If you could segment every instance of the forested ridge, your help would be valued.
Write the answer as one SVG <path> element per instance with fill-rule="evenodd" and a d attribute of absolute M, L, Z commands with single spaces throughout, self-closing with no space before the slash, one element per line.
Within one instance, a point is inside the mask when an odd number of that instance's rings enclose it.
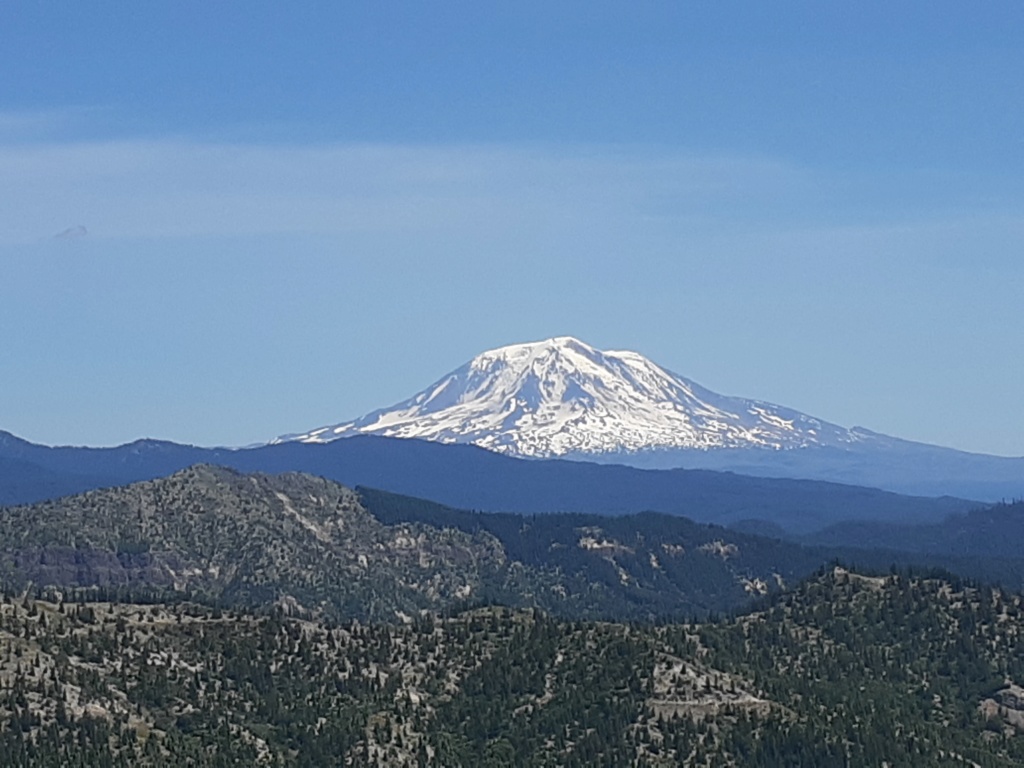
<path fill-rule="evenodd" d="M 443 616 L 423 613 L 403 624 L 327 623 L 289 617 L 279 608 L 250 612 L 149 595 L 126 601 L 42 590 L 4 594 L 0 614 L 0 764 L 13 766 L 244 765 L 660 766 L 935 765 L 1013 766 L 1024 761 L 1020 688 L 1024 673 L 1024 609 L 1019 596 L 945 577 L 902 574 L 866 576 L 832 567 L 753 613 L 713 622 L 651 625 L 557 620 L 541 612 L 489 607 Z"/>
<path fill-rule="evenodd" d="M 809 574 L 830 558 L 827 552 L 662 515 L 609 518 L 592 515 L 482 515 L 379 492 L 356 492 L 324 479 L 301 474 L 245 475 L 220 467 L 196 466 L 163 478 L 0 511 L 0 579 L 22 588 L 31 583 L 71 588 L 160 589 L 245 609 L 281 602 L 310 619 L 391 621 L 418 613 L 485 604 L 541 609 L 563 618 L 627 620 L 679 619 L 740 608 L 757 594 L 778 589 Z"/>

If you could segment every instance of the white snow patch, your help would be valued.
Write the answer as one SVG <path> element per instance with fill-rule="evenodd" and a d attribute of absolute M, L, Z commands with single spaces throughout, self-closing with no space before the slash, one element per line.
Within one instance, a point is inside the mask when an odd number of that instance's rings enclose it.
<path fill-rule="evenodd" d="M 770 403 L 719 395 L 661 367 L 634 351 L 600 351 L 572 337 L 564 336 L 537 342 L 513 345 L 484 352 L 409 399 L 356 420 L 276 439 L 319 443 L 358 434 L 374 434 L 451 443 L 471 443 L 505 454 L 534 457 L 629 452 L 651 449 L 710 449 L 759 447 L 779 450 L 818 445 L 842 446 L 865 439 L 864 435 Z"/>

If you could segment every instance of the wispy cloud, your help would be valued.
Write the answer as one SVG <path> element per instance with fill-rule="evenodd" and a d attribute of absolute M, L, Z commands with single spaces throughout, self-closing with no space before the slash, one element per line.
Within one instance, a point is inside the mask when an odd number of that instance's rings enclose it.
<path fill-rule="evenodd" d="M 52 221 L 72 217 L 89 220 L 104 237 L 127 238 L 255 235 L 284 233 L 335 234 L 357 231 L 475 230 L 526 226 L 541 227 L 627 219 L 635 222 L 658 217 L 707 217 L 715 210 L 806 186 L 809 180 L 804 172 L 762 159 L 704 158 L 610 148 L 551 148 L 340 145 L 305 147 L 206 144 L 177 141 L 127 141 L 95 143 L 49 143 L 0 147 L 0 171 L 5 179 L 0 198 L 5 215 L 0 240 L 22 240 L 53 230 Z"/>
<path fill-rule="evenodd" d="M 49 131 L 59 126 L 63 121 L 61 114 L 53 111 L 22 111 L 20 112 L 0 112 L 0 139 L 9 142 L 13 140 L 25 138 L 38 138 L 41 132 Z"/>
<path fill-rule="evenodd" d="M 907 203 L 906 187 L 892 194 L 883 178 L 857 182 L 770 158 L 694 154 L 650 147 L 566 146 L 328 144 L 308 146 L 207 142 L 168 139 L 140 141 L 0 143 L 0 244 L 35 242 L 58 235 L 61 239 L 84 236 L 85 227 L 66 229 L 68 221 L 89 221 L 90 239 L 234 238 L 286 235 L 349 238 L 383 238 L 413 252 L 425 238 L 465 249 L 528 250 L 542 247 L 622 249 L 624 257 L 643 249 L 672 253 L 743 254 L 743 258 L 849 260 L 907 258 L 928 254 L 941 259 L 959 244 L 976 243 L 975 261 L 983 260 L 985 247 L 1000 261 L 1009 242 L 1018 236 L 1024 219 L 1018 207 L 960 209 L 954 195 L 935 204 Z"/>
<path fill-rule="evenodd" d="M 110 111 L 95 107 L 69 106 L 56 109 L 25 110 L 15 111 L 0 111 L 0 144 L 27 144 L 49 139 L 58 139 L 69 131 L 75 131 L 79 133 L 93 124 L 109 131 Z"/>

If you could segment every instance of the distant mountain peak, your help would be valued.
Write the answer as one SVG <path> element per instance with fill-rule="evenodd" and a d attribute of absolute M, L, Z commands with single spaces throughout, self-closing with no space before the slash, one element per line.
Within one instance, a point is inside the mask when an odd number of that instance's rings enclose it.
<path fill-rule="evenodd" d="M 778 450 L 821 445 L 847 445 L 863 438 L 856 432 L 771 403 L 718 395 L 632 351 L 601 351 L 571 336 L 560 336 L 540 341 L 516 344 L 485 351 L 407 400 L 354 420 L 276 439 L 280 441 L 325 442 L 358 434 L 368 434 L 474 444 L 510 455 L 538 457 L 627 453 L 661 449 L 761 448 Z"/>

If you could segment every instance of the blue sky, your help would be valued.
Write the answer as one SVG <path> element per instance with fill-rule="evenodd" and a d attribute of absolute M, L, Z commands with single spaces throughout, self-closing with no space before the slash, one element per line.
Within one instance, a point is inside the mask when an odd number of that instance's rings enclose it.
<path fill-rule="evenodd" d="M 46 443 L 113 444 L 146 435 L 202 444 L 244 444 L 354 416 L 404 398 L 485 348 L 569 333 L 602 348 L 632 348 L 716 391 L 778 402 L 835 422 L 975 451 L 1024 456 L 1024 312 L 1024 54 L 1020 3 L 564 3 L 17 3 L 0 6 L 0 428 Z"/>

